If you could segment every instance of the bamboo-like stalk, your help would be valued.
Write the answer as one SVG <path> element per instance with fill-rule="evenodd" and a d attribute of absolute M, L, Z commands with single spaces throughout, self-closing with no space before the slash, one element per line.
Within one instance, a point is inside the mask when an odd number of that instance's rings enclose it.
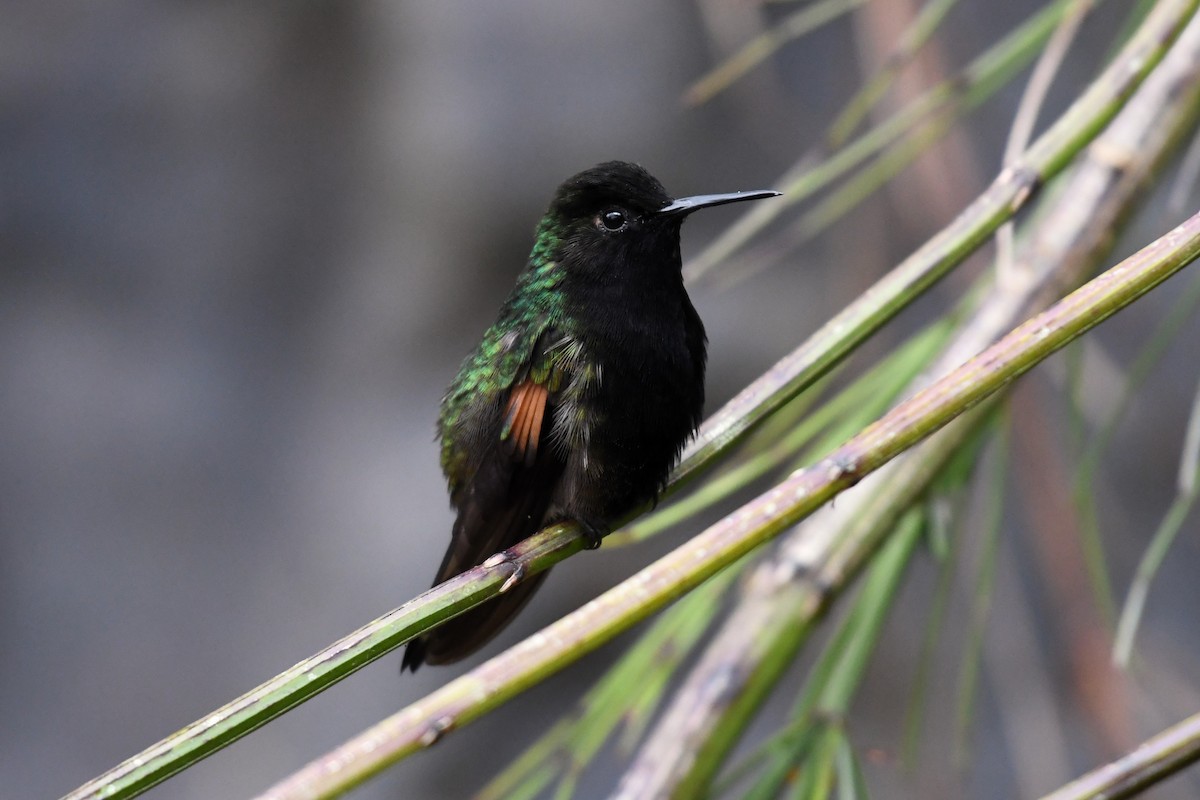
<path fill-rule="evenodd" d="M 1196 714 L 1152 737 L 1124 756 L 1089 773 L 1045 796 L 1040 800 L 1117 800 L 1134 796 L 1200 759 L 1200 714 Z"/>
<path fill-rule="evenodd" d="M 134 797 L 185 768 L 228 745 L 389 652 L 438 623 L 497 594 L 519 567 L 538 572 L 582 548 L 582 539 L 560 526 L 551 526 L 509 549 L 510 560 L 492 560 L 437 586 L 343 638 L 245 694 L 164 739 L 65 796 L 64 800 L 104 800 Z"/>
<path fill-rule="evenodd" d="M 1200 255 L 1200 213 L 1017 328 L 988 349 L 900 405 L 816 465 L 798 472 L 621 584 L 519 644 L 371 728 L 267 791 L 261 800 L 296 800 L 334 797 L 366 780 L 387 766 L 437 742 L 450 731 L 472 721 L 589 652 L 796 523 L 898 455 L 980 403 L 1062 347 L 1167 279 Z M 831 551 L 830 568 L 848 576 L 855 566 L 855 552 Z"/>
<path fill-rule="evenodd" d="M 866 0 L 819 0 L 802 8 L 751 40 L 688 88 L 683 97 L 684 104 L 691 106 L 701 105 L 742 77 L 764 61 L 786 44 L 807 34 L 863 5 Z"/>
<path fill-rule="evenodd" d="M 777 553 L 756 566 L 734 608 L 680 688 L 623 777 L 614 799 L 704 796 L 703 789 L 723 763 L 723 759 L 810 634 L 827 607 L 892 530 L 895 523 L 984 418 L 988 407 L 969 411 L 916 448 L 881 469 L 837 504 L 836 525 L 823 515 L 812 517 L 791 534 Z"/>
<path fill-rule="evenodd" d="M 957 105 L 975 106 L 1028 62 L 1051 34 L 1073 0 L 1054 0 L 981 54 L 958 74 L 930 89 L 885 121 L 841 148 L 824 161 L 810 166 L 813 156 L 805 155 L 787 171 L 779 188 L 785 193 L 779 200 L 745 212 L 697 255 L 684 265 L 684 278 L 694 283 L 743 247 L 756 235 L 793 206 L 878 154 L 934 116 L 953 116 L 962 112 Z"/>
<path fill-rule="evenodd" d="M 1061 68 L 1069 48 L 1074 41 L 1085 18 L 1094 7 L 1093 0 L 1076 0 L 1061 20 L 1035 65 L 1013 118 L 1013 122 L 1005 145 L 1002 164 L 1011 164 L 1027 145 L 1053 80 Z M 1015 247 L 1015 222 L 1009 221 L 1000 227 L 996 234 L 996 272 L 1003 276 L 1011 269 Z"/>
<path fill-rule="evenodd" d="M 704 426 L 675 473 L 674 484 L 695 473 L 731 446 L 746 431 L 818 377 L 933 282 L 957 264 L 1026 202 L 1034 188 L 1060 171 L 1113 115 L 1161 58 L 1200 0 L 1164 0 L 1096 83 L 1035 144 L 1016 168 L 1004 172 L 958 219 L 731 402 Z M 427 592 L 76 789 L 64 799 L 131 798 L 238 739 L 438 623 L 496 595 L 518 569 L 532 575 L 582 549 L 581 533 L 572 525 L 551 527 L 510 549 L 503 560 L 496 559 Z"/>
<path fill-rule="evenodd" d="M 621 798 L 691 796 L 700 792 L 805 639 L 820 608 L 809 580 L 781 584 L 770 576 L 813 573 L 822 583 L 828 579 L 815 563 L 794 564 L 805 553 L 823 553 L 827 542 L 839 540 L 854 548 L 852 531 L 865 525 L 852 495 L 839 502 L 836 516 L 813 518 L 790 535 L 778 554 L 760 564 L 746 594 L 714 638 L 643 745 L 617 793 Z M 1017 265 L 1006 270 L 997 290 L 950 347 L 932 374 L 940 374 L 993 339 L 1017 319 L 1046 304 L 1065 287 L 1077 283 L 1111 243 L 1111 236 L 1152 174 L 1194 126 L 1200 94 L 1200 20 L 1191 23 L 1166 60 L 1093 147 L 1026 242 Z M 935 445 L 945 431 L 882 470 L 888 477 L 873 476 L 874 484 L 892 495 L 905 483 L 909 503 L 925 486 L 912 480 L 915 467 L 946 457 Z M 873 501 L 877 523 L 886 527 L 904 508 Z"/>
<path fill-rule="evenodd" d="M 801 345 L 725 405 L 706 422 L 696 440 L 686 450 L 674 474 L 675 482 L 683 481 L 766 416 L 811 383 L 904 307 L 909 301 L 959 264 L 999 227 L 1028 202 L 1034 191 L 1055 175 L 1113 118 L 1152 67 L 1159 61 L 1196 10 L 1196 0 L 1167 0 L 1158 4 L 1118 56 L 1084 94 L 1012 165 L 1001 172 L 992 183 L 964 212 Z"/>

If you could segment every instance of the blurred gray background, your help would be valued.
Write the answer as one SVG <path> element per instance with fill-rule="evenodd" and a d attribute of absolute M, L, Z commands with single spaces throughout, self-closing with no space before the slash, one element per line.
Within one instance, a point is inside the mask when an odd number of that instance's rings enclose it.
<path fill-rule="evenodd" d="M 461 360 L 490 322 L 529 249 L 533 227 L 558 181 L 603 159 L 644 163 L 676 195 L 766 187 L 817 138 L 861 80 L 860 52 L 877 50 L 916 3 L 879 0 L 857 21 L 843 20 L 786 49 L 728 93 L 698 110 L 679 100 L 690 81 L 770 21 L 792 10 L 729 0 L 660 3 L 7 3 L 0 28 L 0 779 L 4 798 L 54 798 L 425 589 L 443 551 L 451 520 L 432 438 L 438 398 Z M 1001 94 L 931 159 L 775 270 L 723 291 L 709 285 L 693 293 L 710 332 L 710 410 L 785 352 L 950 217 L 994 173 L 1019 86 Z M 474 663 L 398 677 L 398 653 L 148 794 L 156 798 L 246 797 Z M 363 798 L 464 797 L 547 726 L 620 651 L 613 646 L 380 778 L 354 795 Z M 1195 359 L 1165 372 L 1153 413 L 1136 406 L 1113 470 L 1117 586 L 1123 586 L 1149 531 L 1169 501 Z M 1098 751 L 1077 743 L 1030 786 L 1015 784 L 1005 765 L 1013 740 L 996 714 L 1006 667 L 995 666 L 981 702 L 980 745 L 1008 741 L 962 778 L 905 776 L 885 754 L 870 775 L 880 796 L 1010 796 L 1045 789 L 1095 762 Z M 1149 608 L 1146 637 L 1172 653 L 1163 672 L 1178 678 L 1157 702 L 1195 709 L 1196 535 L 1189 529 Z M 631 551 L 590 553 L 559 568 L 503 644 L 578 605 L 677 540 L 676 535 Z M 904 708 L 933 569 L 920 571 L 864 691 L 864 705 Z M 911 77 L 946 74 L 1040 4 L 965 1 Z M 1053 109 L 1094 72 L 1128 4 L 1097 15 L 1051 96 Z M 1027 575 L 1004 561 L 996 614 L 1002 652 L 1029 642 L 1006 596 L 1023 592 Z M 1116 322 L 1108 336 L 1124 359 L 1157 315 L 1156 299 Z M 733 210 L 699 214 L 685 229 L 685 256 L 736 217 Z M 858 745 L 894 755 L 900 724 L 866 721 Z M 1133 244 L 1166 230 L 1175 211 L 1144 213 L 1130 235 Z M 1067 679 L 1052 660 L 1039 666 L 1051 694 Z M 588 790 L 599 794 L 611 775 L 599 775 Z"/>

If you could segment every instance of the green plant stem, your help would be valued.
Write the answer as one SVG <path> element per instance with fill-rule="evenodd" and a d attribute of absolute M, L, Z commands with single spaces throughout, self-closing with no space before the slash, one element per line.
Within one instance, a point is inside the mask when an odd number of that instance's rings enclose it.
<path fill-rule="evenodd" d="M 801 345 L 730 401 L 706 422 L 696 440 L 686 449 L 672 481 L 683 482 L 761 420 L 814 381 L 926 289 L 960 263 L 1029 200 L 1035 189 L 1057 173 L 1107 124 L 1153 66 L 1157 64 L 1196 9 L 1197 0 L 1163 0 L 1098 80 L 1010 167 L 1003 170 L 990 185 L 963 213 Z"/>
<path fill-rule="evenodd" d="M 1096 478 L 1120 423 L 1124 419 L 1138 390 L 1142 387 L 1200 303 L 1200 276 L 1195 276 L 1179 294 L 1147 340 L 1147 344 L 1140 352 L 1126 372 L 1126 378 L 1114 408 L 1088 442 L 1079 459 L 1072 487 L 1072 497 L 1079 523 L 1089 575 L 1099 608 L 1107 622 L 1116 618 L 1115 602 L 1103 554 L 1103 548 L 1099 517 L 1096 506 Z M 1079 362 L 1082 367 L 1082 348 L 1072 348 L 1080 352 Z M 1080 382 L 1078 375 L 1073 378 L 1073 385 L 1078 386 Z M 1118 646 L 1117 664 L 1125 660 L 1119 654 Z"/>
<path fill-rule="evenodd" d="M 813 381 L 966 255 L 1026 202 L 1033 186 L 1060 170 L 1111 117 L 1162 56 L 1200 0 L 1163 0 L 1105 73 L 1027 153 L 1019 170 L 1007 170 L 959 218 L 813 337 L 726 405 L 704 428 L 686 452 L 672 482 L 676 485 L 722 454 L 750 428 Z M 429 591 L 106 772 L 67 795 L 65 800 L 133 797 L 245 735 L 445 619 L 495 596 L 519 568 L 530 574 L 544 570 L 582 549 L 582 532 L 573 525 L 549 527 L 507 551 L 503 561 L 491 561 Z"/>
<path fill-rule="evenodd" d="M 684 266 L 684 276 L 690 281 L 697 281 L 736 252 L 782 214 L 906 136 L 933 114 L 952 116 L 979 105 L 1012 77 L 1033 58 L 1067 11 L 1073 0 L 1057 0 L 1037 12 L 974 60 L 957 75 L 928 90 L 885 121 L 811 167 L 812 156 L 800 159 L 784 177 L 778 188 L 785 192 L 783 197 L 745 213 Z"/>
<path fill-rule="evenodd" d="M 536 572 L 582 548 L 581 538 L 563 535 L 562 525 L 545 529 L 510 550 L 512 560 L 477 567 L 431 589 L 188 726 L 70 793 L 64 800 L 76 800 L 133 797 L 236 740 L 391 651 L 438 622 L 447 619 L 497 593 L 518 566 Z"/>
<path fill-rule="evenodd" d="M 1021 258 L 947 350 L 931 373 L 937 375 L 975 353 L 1015 320 L 1040 307 L 1067 286 L 1075 285 L 1109 247 L 1112 231 L 1118 229 L 1153 172 L 1161 165 L 1193 124 L 1196 113 L 1200 23 L 1193 21 L 1169 60 L 1113 124 L 1045 214 L 1023 248 Z M 692 687 L 712 685 L 705 655 L 684 684 L 645 745 L 645 761 L 659 775 L 656 791 L 663 796 L 701 790 L 707 779 L 705 772 L 723 759 L 724 748 L 731 746 L 778 675 L 775 666 L 789 663 L 815 606 L 808 595 L 798 594 L 763 613 L 760 626 L 740 616 L 740 603 L 708 651 L 738 653 L 737 663 L 721 662 L 721 675 L 743 676 L 736 684 L 725 679 L 719 698 L 704 698 Z M 807 553 L 821 548 L 812 542 L 835 534 L 820 526 L 806 525 L 791 534 L 774 563 L 776 570 L 786 566 L 789 546 Z M 775 628 L 775 621 L 790 620 L 788 625 Z M 905 457 L 924 462 L 924 454 Z M 773 565 L 767 562 L 762 569 L 769 574 Z M 767 602 L 757 597 L 752 602 L 760 606 Z M 795 592 L 790 586 L 780 592 Z"/>
<path fill-rule="evenodd" d="M 904 720 L 902 744 L 899 759 L 901 765 L 909 775 L 914 774 L 918 760 L 927 699 L 933 679 L 934 657 L 943 632 L 962 536 L 948 536 L 949 540 L 941 553 L 931 543 L 931 549 L 938 564 L 938 574 L 917 662 Z M 966 515 L 960 513 L 965 504 L 966 491 L 959 491 L 953 501 L 956 508 L 951 514 L 951 519 L 960 520 Z M 939 524 L 936 515 L 931 514 L 931 532 L 936 531 Z M 943 524 L 943 528 L 949 528 L 950 524 Z"/>
<path fill-rule="evenodd" d="M 1009 420 L 1006 419 L 995 442 L 995 462 L 993 466 L 993 479 L 989 487 L 982 527 L 982 545 L 975 576 L 971 583 L 973 590 L 968 634 L 965 638 L 956 696 L 954 762 L 960 766 L 965 765 L 969 745 L 968 736 L 976 700 L 978 680 L 983 658 L 983 647 L 993 597 L 1004 506 L 1004 499 L 1009 457 Z"/>
<path fill-rule="evenodd" d="M 747 581 L 745 592 L 690 674 L 621 782 L 627 796 L 689 797 L 703 795 L 720 764 L 813 631 L 825 609 L 895 527 L 895 522 L 938 474 L 986 414 L 986 409 L 974 409 L 858 486 L 853 496 L 838 499 L 838 522 L 829 525 L 813 519 L 792 533 L 772 557 L 761 562 Z"/>
<path fill-rule="evenodd" d="M 922 126 L 913 131 L 894 147 L 882 155 L 868 168 L 857 174 L 799 218 L 788 241 L 788 247 L 795 247 L 810 240 L 842 218 L 874 194 L 930 149 L 932 145 L 950 131 L 957 119 L 957 114 L 949 109 L 934 115 Z"/>
<path fill-rule="evenodd" d="M 788 42 L 801 37 L 832 21 L 864 4 L 865 0 L 820 0 L 802 8 L 776 25 L 757 36 L 690 86 L 684 95 L 684 103 L 691 106 L 703 104 L 753 69 Z"/>
<path fill-rule="evenodd" d="M 773 749 L 771 761 L 749 794 L 753 797 L 773 798 L 778 795 L 790 771 L 803 763 L 803 769 L 812 769 L 812 763 L 803 761 L 804 728 L 823 730 L 832 723 L 840 728 L 876 646 L 880 633 L 892 606 L 923 528 L 922 514 L 911 508 L 900 519 L 895 531 L 881 547 L 863 581 L 863 587 L 852 610 L 824 650 L 791 714 L 792 722 L 765 747 Z"/>
<path fill-rule="evenodd" d="M 689 653 L 716 613 L 728 584 L 739 574 L 735 568 L 719 574 L 661 616 L 655 624 L 587 694 L 574 709 L 477 794 L 474 800 L 501 800 L 512 797 L 517 791 L 533 796 L 551 783 L 558 774 L 572 774 L 590 762 L 600 748 L 621 724 L 632 725 L 644 724 L 641 715 L 644 698 L 656 700 L 679 661 Z"/>
<path fill-rule="evenodd" d="M 1200 218 L 1199 214 L 1006 335 L 993 346 L 895 408 L 814 467 L 800 471 L 597 599 L 323 756 L 262 795 L 263 800 L 336 797 L 392 764 L 438 741 L 445 733 L 472 721 L 586 654 L 796 523 L 847 488 L 982 401 L 1068 343 L 1183 268 L 1200 253 Z M 856 565 L 856 551 L 834 548 L 829 555 L 834 574 L 848 574 Z"/>
<path fill-rule="evenodd" d="M 1027 145 L 1032 135 L 1035 124 L 1053 80 L 1061 67 L 1067 51 L 1076 37 L 1084 18 L 1094 7 L 1093 0 L 1077 0 L 1064 15 L 1039 56 L 1016 110 L 1004 150 L 1002 164 L 1010 165 Z M 998 228 L 996 235 L 996 268 L 998 273 L 1003 274 L 1011 268 L 1015 246 L 1015 224 L 1011 221 Z"/>
<path fill-rule="evenodd" d="M 1200 759 L 1200 713 L 1186 719 L 1144 742 L 1130 753 L 1083 776 L 1044 797 L 1040 800 L 1117 800 L 1135 796 Z"/>
<path fill-rule="evenodd" d="M 1200 387 L 1194 396 L 1181 459 L 1176 498 L 1156 531 L 1139 564 L 1118 624 L 1114 650 L 1114 662 L 1123 667 L 1127 667 L 1131 658 L 1133 642 L 1153 579 L 1194 504 L 1200 487 L 1197 482 L 1197 464 L 1200 459 Z"/>
<path fill-rule="evenodd" d="M 831 124 L 827 138 L 830 146 L 837 147 L 844 143 L 880 100 L 902 70 L 929 39 L 959 0 L 928 0 L 900 37 L 897 43 L 874 76 L 851 99 Z"/>

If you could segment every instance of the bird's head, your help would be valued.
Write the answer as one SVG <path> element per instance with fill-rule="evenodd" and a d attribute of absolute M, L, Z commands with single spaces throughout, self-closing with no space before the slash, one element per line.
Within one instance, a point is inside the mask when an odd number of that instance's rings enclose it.
<path fill-rule="evenodd" d="M 562 183 L 557 190 L 540 228 L 538 245 L 544 259 L 563 263 L 572 272 L 603 282 L 626 279 L 628 270 L 670 270 L 677 274 L 679 267 L 679 232 L 683 221 L 693 211 L 717 205 L 776 196 L 779 192 L 767 191 L 742 192 L 672 199 L 661 183 L 640 166 L 629 162 L 610 161 L 581 172 Z"/>

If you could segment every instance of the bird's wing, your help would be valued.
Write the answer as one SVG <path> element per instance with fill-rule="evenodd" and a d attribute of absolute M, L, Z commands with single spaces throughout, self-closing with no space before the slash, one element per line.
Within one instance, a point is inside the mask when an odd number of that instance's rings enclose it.
<path fill-rule="evenodd" d="M 565 335 L 548 326 L 535 337 L 524 358 L 512 366 L 501 394 L 486 401 L 500 423 L 480 423 L 463 439 L 474 449 L 469 457 L 453 451 L 463 443 L 451 444 L 451 452 L 443 452 L 443 463 L 451 463 L 462 471 L 451 479 L 452 497 L 458 510 L 450 544 L 434 582 L 434 586 L 472 567 L 540 530 L 565 467 L 564 449 L 553 446 L 556 407 L 565 390 L 569 389 L 578 360 L 578 350 Z M 447 663 L 468 655 L 498 633 L 528 600 L 544 578 L 545 572 L 513 586 L 508 592 L 456 618 L 409 644 L 403 664 L 415 669 L 421 662 Z M 464 471 L 458 465 L 470 464 Z"/>
<path fill-rule="evenodd" d="M 550 392 L 545 382 L 539 382 L 530 376 L 510 388 L 506 405 L 501 436 L 513 458 L 526 466 L 532 466 L 536 461 L 544 427 Z"/>

